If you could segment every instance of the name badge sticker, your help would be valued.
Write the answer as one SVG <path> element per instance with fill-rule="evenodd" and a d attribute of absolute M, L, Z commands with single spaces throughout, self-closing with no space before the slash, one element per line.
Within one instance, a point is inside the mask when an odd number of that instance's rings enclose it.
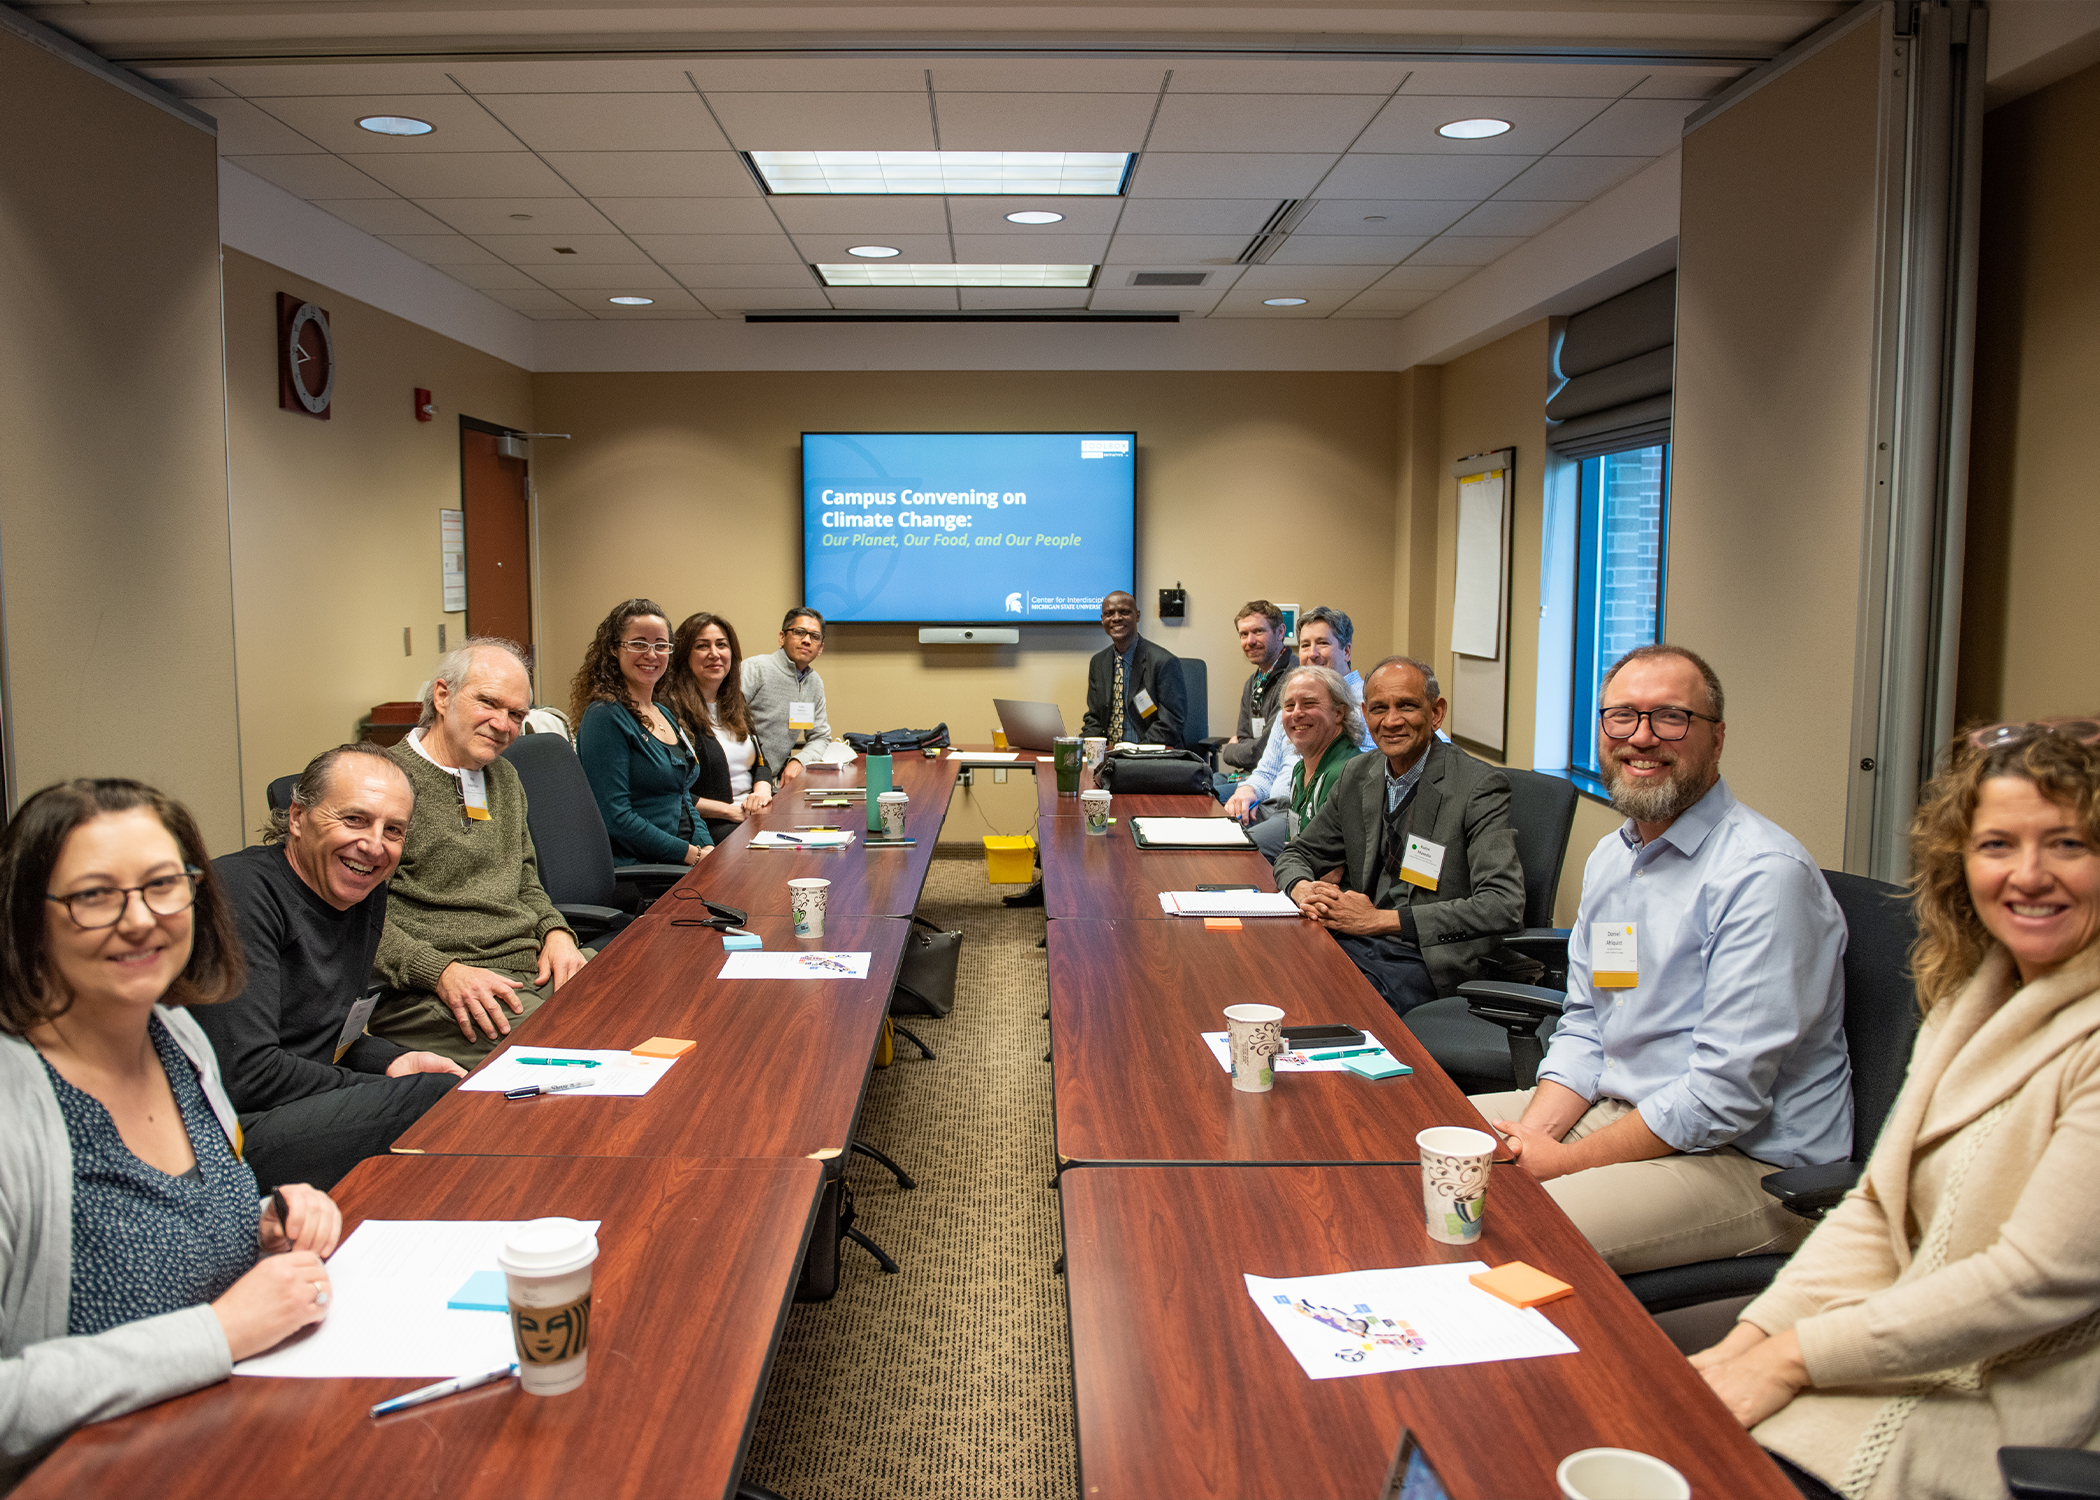
<path fill-rule="evenodd" d="M 1442 865 L 1446 851 L 1444 847 L 1410 833 L 1407 839 L 1399 874 L 1402 880 L 1429 891 L 1437 890 Z"/>
<path fill-rule="evenodd" d="M 1134 695 L 1131 701 L 1141 717 L 1148 718 L 1157 711 L 1157 705 L 1147 690 L 1140 689 Z"/>
<path fill-rule="evenodd" d="M 485 772 L 464 772 L 461 777 L 465 814 L 470 820 L 487 821 L 491 817 L 487 798 Z"/>
<path fill-rule="evenodd" d="M 363 1033 L 379 997 L 379 992 L 375 990 L 360 997 L 352 1006 L 338 1039 L 333 1059 L 338 1062 Z"/>
<path fill-rule="evenodd" d="M 1264 735 L 1267 721 L 1264 715 L 1251 715 L 1250 720 L 1250 739 L 1261 739 Z"/>
<path fill-rule="evenodd" d="M 1634 988 L 1638 983 L 1637 941 L 1635 923 L 1591 923 L 1591 963 L 1593 984 L 1600 989 Z"/>
<path fill-rule="evenodd" d="M 789 727 L 793 730 L 812 730 L 815 726 L 816 707 L 814 700 L 791 700 L 789 704 Z"/>

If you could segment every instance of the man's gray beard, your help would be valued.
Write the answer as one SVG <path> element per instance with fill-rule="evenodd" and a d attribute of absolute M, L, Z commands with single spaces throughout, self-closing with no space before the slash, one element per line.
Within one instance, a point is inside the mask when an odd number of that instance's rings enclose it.
<path fill-rule="evenodd" d="M 1639 823 L 1658 823 L 1672 821 L 1697 803 L 1707 788 L 1695 785 L 1681 763 L 1674 766 L 1668 779 L 1658 784 L 1628 785 L 1615 760 L 1607 763 L 1606 785 L 1615 810 Z"/>

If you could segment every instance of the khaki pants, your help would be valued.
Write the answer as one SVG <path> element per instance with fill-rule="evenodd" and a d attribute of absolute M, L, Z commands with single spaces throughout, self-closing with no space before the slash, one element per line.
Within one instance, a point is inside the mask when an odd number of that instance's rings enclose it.
<path fill-rule="evenodd" d="M 1727 1146 L 1711 1154 L 1680 1154 L 1644 1161 L 1616 1163 L 1571 1174 L 1541 1184 L 1612 1268 L 1621 1275 L 1714 1259 L 1766 1253 L 1792 1253 L 1814 1225 L 1788 1212 L 1758 1185 L 1774 1168 Z M 1590 1107 L 1563 1139 L 1573 1141 L 1610 1124 L 1635 1108 L 1627 1102 L 1605 1097 Z M 1489 1120 L 1519 1120 L 1533 1091 L 1473 1096 L 1469 1101 Z"/>
<path fill-rule="evenodd" d="M 476 1025 L 472 1040 L 463 1036 L 457 1019 L 443 1001 L 430 992 L 393 992 L 380 1000 L 366 1028 L 370 1034 L 385 1038 L 408 1050 L 433 1052 L 471 1070 L 496 1049 L 508 1043 L 508 1034 L 489 1039 Z M 514 993 L 525 1009 L 522 1015 L 512 1013 L 507 1005 L 501 1008 L 513 1031 L 553 993 L 551 985 L 544 987 L 522 987 Z"/>

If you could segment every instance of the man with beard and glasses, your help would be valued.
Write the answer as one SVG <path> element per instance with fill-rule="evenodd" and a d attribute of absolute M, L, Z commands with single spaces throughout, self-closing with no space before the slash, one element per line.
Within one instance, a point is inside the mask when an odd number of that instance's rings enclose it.
<path fill-rule="evenodd" d="M 1813 859 L 1793 836 L 1737 801 L 1718 772 L 1725 735 L 1723 687 L 1706 661 L 1685 648 L 1658 644 L 1629 652 L 1608 671 L 1600 692 L 1600 765 L 1615 808 L 1628 819 L 1592 851 L 1570 943 L 1566 1007 L 1532 1091 L 1475 1097 L 1474 1103 L 1614 1269 L 1623 1274 L 1723 1257 L 1792 1251 L 1811 1227 L 1759 1189 L 1771 1170 L 1846 1160 L 1853 1144 L 1849 1064 L 1842 1024 L 1845 923 Z"/>

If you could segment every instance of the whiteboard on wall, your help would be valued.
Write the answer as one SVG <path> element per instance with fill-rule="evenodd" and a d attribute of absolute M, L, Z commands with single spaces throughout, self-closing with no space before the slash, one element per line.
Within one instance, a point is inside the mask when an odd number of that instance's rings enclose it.
<path fill-rule="evenodd" d="M 1452 675 L 1446 692 L 1451 701 L 1449 732 L 1455 737 L 1496 753 L 1506 751 L 1509 573 L 1514 449 L 1502 449 L 1461 460 L 1452 467 L 1458 482 L 1457 560 L 1452 621 Z"/>

